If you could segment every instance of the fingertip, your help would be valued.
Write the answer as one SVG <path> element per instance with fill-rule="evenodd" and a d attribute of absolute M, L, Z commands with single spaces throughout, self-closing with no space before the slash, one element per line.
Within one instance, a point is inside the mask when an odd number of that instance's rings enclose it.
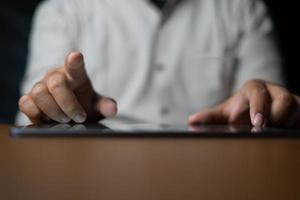
<path fill-rule="evenodd" d="M 256 113 L 252 121 L 253 126 L 256 127 L 263 127 L 265 124 L 265 119 L 264 115 L 260 113 Z"/>
<path fill-rule="evenodd" d="M 67 56 L 66 63 L 67 68 L 68 66 L 71 67 L 75 67 L 83 65 L 84 61 L 84 57 L 82 53 L 78 52 L 73 52 L 71 53 Z"/>
<path fill-rule="evenodd" d="M 83 54 L 80 52 L 71 52 L 68 56 L 68 57 L 67 61 L 71 61 L 81 59 L 83 58 Z"/>
<path fill-rule="evenodd" d="M 118 110 L 116 101 L 110 98 L 103 98 L 103 96 L 99 102 L 98 107 L 100 112 L 104 117 L 109 118 L 114 117 L 117 113 Z"/>
<path fill-rule="evenodd" d="M 188 123 L 190 124 L 194 124 L 197 118 L 197 114 L 194 114 L 188 117 Z"/>
<path fill-rule="evenodd" d="M 73 118 L 73 120 L 77 123 L 84 123 L 86 121 L 87 117 L 86 113 L 83 113 L 79 112 L 75 114 Z"/>
<path fill-rule="evenodd" d="M 196 113 L 195 114 L 190 116 L 189 118 L 189 122 L 191 125 L 204 124 L 220 124 L 227 123 L 228 121 L 228 117 L 221 112 L 218 108 L 215 108 Z"/>
<path fill-rule="evenodd" d="M 208 122 L 208 118 L 207 120 L 206 117 L 203 113 L 198 113 L 194 114 L 190 116 L 189 115 L 188 122 L 191 126 L 192 125 L 200 124 L 204 124 Z"/>

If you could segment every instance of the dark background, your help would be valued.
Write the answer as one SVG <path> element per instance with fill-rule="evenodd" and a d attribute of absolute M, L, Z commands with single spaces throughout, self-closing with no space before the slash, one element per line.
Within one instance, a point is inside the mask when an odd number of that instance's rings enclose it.
<path fill-rule="evenodd" d="M 40 0 L 27 0 L 23 1 L 19 0 L 1 0 L 0 5 L 0 58 L 1 62 L 0 81 L 1 92 L 0 101 L 0 123 L 13 123 L 15 114 L 17 111 L 17 104 L 19 96 L 19 85 L 23 75 L 26 63 L 28 44 L 28 38 L 30 30 L 31 21 L 34 10 Z M 290 90 L 295 93 L 300 95 L 300 78 L 297 73 L 299 55 L 297 47 L 299 43 L 298 30 L 298 22 L 300 10 L 296 10 L 297 6 L 296 5 L 297 1 L 290 1 L 286 3 L 283 1 L 265 0 L 266 3 L 274 20 L 281 50 L 284 57 L 285 69 L 285 76 Z"/>

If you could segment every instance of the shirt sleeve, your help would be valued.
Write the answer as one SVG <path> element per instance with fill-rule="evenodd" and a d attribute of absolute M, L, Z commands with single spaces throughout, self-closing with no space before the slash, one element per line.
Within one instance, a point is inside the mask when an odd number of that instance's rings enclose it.
<path fill-rule="evenodd" d="M 75 49 L 76 42 L 75 42 L 77 30 L 76 29 L 76 16 L 71 16 L 73 15 L 71 11 L 73 7 L 72 1 L 49 0 L 40 4 L 36 11 L 34 18 L 31 34 L 27 68 L 21 86 L 21 94 L 29 93 L 34 84 L 43 78 L 49 69 L 54 68 L 63 64 L 67 54 Z M 18 124 L 23 124 L 28 121 L 25 116 L 19 112 L 16 120 Z M 68 2 L 67 6 L 65 2 Z"/>
<path fill-rule="evenodd" d="M 282 61 L 276 41 L 274 33 L 274 28 L 266 7 L 262 1 L 256 0 L 241 0 L 240 7 L 238 9 L 239 13 L 237 15 L 238 25 L 240 29 L 240 33 L 239 44 L 237 50 L 237 74 L 233 90 L 236 91 L 248 80 L 255 79 L 260 79 L 280 84 L 284 84 L 282 70 Z"/>

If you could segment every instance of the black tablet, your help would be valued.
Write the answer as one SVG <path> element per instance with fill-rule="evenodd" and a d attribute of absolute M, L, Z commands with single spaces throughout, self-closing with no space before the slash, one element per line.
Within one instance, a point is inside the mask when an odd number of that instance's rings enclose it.
<path fill-rule="evenodd" d="M 264 128 L 260 129 L 249 126 L 240 126 L 218 125 L 199 125 L 191 126 L 183 124 L 182 125 L 176 124 L 158 124 L 136 123 L 105 123 L 83 124 L 67 124 L 45 123 L 43 124 L 39 124 L 27 126 L 19 126 L 11 128 L 10 133 L 12 137 L 300 137 L 300 130 L 290 130 L 270 128 Z"/>

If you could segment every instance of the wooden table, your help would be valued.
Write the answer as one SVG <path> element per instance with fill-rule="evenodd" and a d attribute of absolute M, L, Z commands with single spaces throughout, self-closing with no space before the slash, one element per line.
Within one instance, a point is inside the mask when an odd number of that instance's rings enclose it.
<path fill-rule="evenodd" d="M 232 139 L 158 138 L 11 138 L 8 133 L 10 126 L 0 126 L 0 199 L 7 200 L 13 199 L 31 200 L 40 199 L 47 200 L 62 199 L 66 200 L 87 199 L 116 199 L 145 200 L 168 199 L 172 200 L 209 199 L 218 200 L 234 199 L 245 200 L 251 199 L 294 200 L 300 200 L 300 139 L 275 139 Z"/>

